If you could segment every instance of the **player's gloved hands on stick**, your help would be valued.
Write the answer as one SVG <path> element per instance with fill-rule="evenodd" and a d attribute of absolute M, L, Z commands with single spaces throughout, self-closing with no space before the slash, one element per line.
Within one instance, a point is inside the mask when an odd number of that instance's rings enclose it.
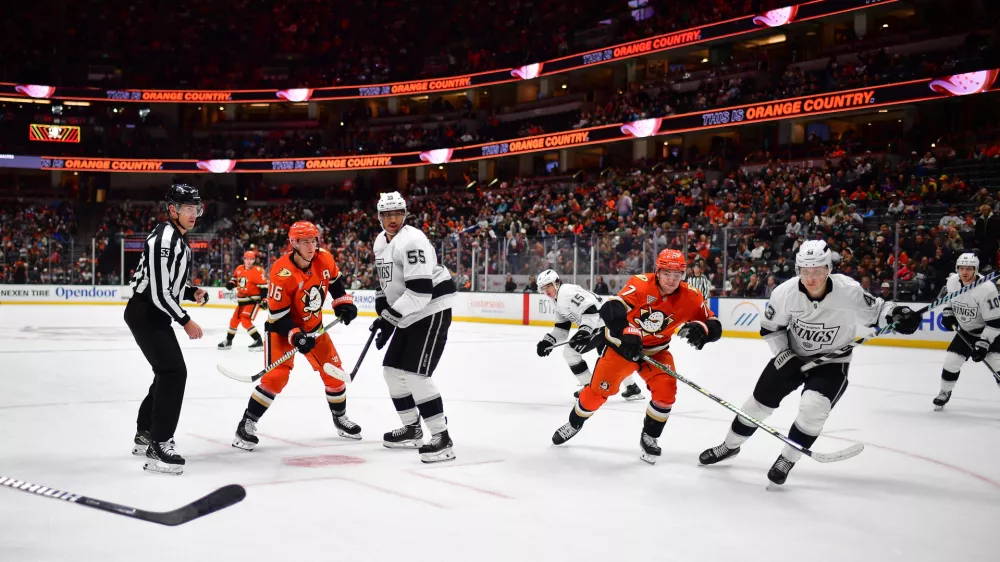
<path fill-rule="evenodd" d="M 890 322 L 895 324 L 894 331 L 906 335 L 914 334 L 919 328 L 921 321 L 921 314 L 905 306 L 897 306 L 893 308 L 891 315 L 887 318 Z"/>
<path fill-rule="evenodd" d="M 569 345 L 578 353 L 582 354 L 592 349 L 591 340 L 592 342 L 592 330 L 587 327 L 581 327 L 571 339 Z"/>
<path fill-rule="evenodd" d="M 677 332 L 677 336 L 686 340 L 693 347 L 700 351 L 708 341 L 709 337 L 709 329 L 703 322 L 697 321 L 690 321 L 681 326 Z"/>
<path fill-rule="evenodd" d="M 391 306 L 384 309 L 369 330 L 378 332 L 375 342 L 377 350 L 381 350 L 388 342 L 402 317 Z"/>
<path fill-rule="evenodd" d="M 982 362 L 985 358 L 989 351 L 989 342 L 984 339 L 978 339 L 972 349 L 971 359 L 975 362 Z"/>
<path fill-rule="evenodd" d="M 350 295 L 343 295 L 333 301 L 333 308 L 336 316 L 340 318 L 344 325 L 348 325 L 358 316 L 358 310 L 356 306 L 353 302 L 353 297 Z"/>
<path fill-rule="evenodd" d="M 948 310 L 942 314 L 941 323 L 943 327 L 946 331 L 956 331 L 959 327 L 959 323 L 956 316 L 952 311 Z"/>
<path fill-rule="evenodd" d="M 289 333 L 288 340 L 300 353 L 305 354 L 310 352 L 316 345 L 316 340 L 303 332 L 297 328 L 295 328 Z"/>
<path fill-rule="evenodd" d="M 803 360 L 797 356 L 790 349 L 786 349 L 775 356 L 772 360 L 772 364 L 774 368 L 781 376 L 788 377 L 798 376 L 804 364 Z"/>
<path fill-rule="evenodd" d="M 644 357 L 641 332 L 635 326 L 627 326 L 619 337 L 620 343 L 618 346 L 618 351 L 621 356 L 630 361 L 641 362 Z"/>
<path fill-rule="evenodd" d="M 537 343 L 536 349 L 538 357 L 545 357 L 550 354 L 555 343 L 555 339 L 551 334 L 546 334 L 544 338 Z"/>

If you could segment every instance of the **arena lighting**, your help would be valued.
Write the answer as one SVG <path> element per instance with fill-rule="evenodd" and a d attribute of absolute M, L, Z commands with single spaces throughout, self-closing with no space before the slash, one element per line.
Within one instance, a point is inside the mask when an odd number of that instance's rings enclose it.
<path fill-rule="evenodd" d="M 302 97 L 307 93 L 309 101 L 386 97 L 460 91 L 500 84 L 513 83 L 526 79 L 565 73 L 580 69 L 740 36 L 748 36 L 796 23 L 900 2 L 900 0 L 813 0 L 797 5 L 793 12 L 775 10 L 765 14 L 744 16 L 594 50 L 531 64 L 529 73 L 525 67 L 501 69 L 465 75 L 394 83 L 295 89 L 294 101 L 305 101 Z M 210 104 L 217 103 L 283 103 L 289 100 L 290 90 L 183 90 L 111 89 L 53 86 L 48 98 L 126 102 Z M 0 95 L 30 97 L 25 93 L 27 85 L 0 82 Z"/>
<path fill-rule="evenodd" d="M 476 181 L 471 181 L 466 187 L 466 189 L 471 189 L 474 185 L 475 187 Z"/>
<path fill-rule="evenodd" d="M 494 178 L 490 183 L 489 181 L 488 187 L 490 187 L 497 183 L 499 180 L 498 178 Z"/>

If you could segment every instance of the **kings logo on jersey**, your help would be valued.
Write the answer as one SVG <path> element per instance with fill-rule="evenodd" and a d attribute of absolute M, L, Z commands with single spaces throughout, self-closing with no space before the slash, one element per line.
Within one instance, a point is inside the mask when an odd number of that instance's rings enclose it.
<path fill-rule="evenodd" d="M 806 350 L 811 351 L 818 350 L 830 345 L 834 342 L 841 327 L 837 326 L 828 328 L 823 324 L 806 322 L 799 320 L 795 320 L 792 329 L 793 334 L 800 343 L 801 347 Z"/>
<path fill-rule="evenodd" d="M 640 315 L 634 319 L 635 324 L 642 330 L 647 333 L 654 334 L 658 333 L 673 322 L 673 315 L 666 316 L 662 311 L 654 309 L 651 307 L 645 307 L 640 310 Z"/>
<path fill-rule="evenodd" d="M 379 280 L 385 285 L 392 281 L 392 262 L 380 259 L 376 259 L 376 269 Z"/>
<path fill-rule="evenodd" d="M 978 317 L 979 311 L 979 306 L 971 306 L 967 304 L 953 300 L 951 303 L 951 307 L 953 312 L 964 320 L 968 322 L 974 321 Z"/>

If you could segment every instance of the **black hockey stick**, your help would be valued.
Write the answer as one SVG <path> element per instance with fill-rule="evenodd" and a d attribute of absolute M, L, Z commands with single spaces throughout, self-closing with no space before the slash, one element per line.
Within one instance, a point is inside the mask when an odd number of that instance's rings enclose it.
<path fill-rule="evenodd" d="M 834 462 L 848 459 L 861 453 L 864 448 L 863 444 L 855 444 L 842 450 L 831 453 L 821 453 L 813 451 L 797 443 L 775 429 L 748 415 L 740 409 L 727 401 L 714 395 L 707 390 L 680 375 L 668 366 L 661 363 L 649 357 L 643 357 L 643 360 L 660 369 L 668 375 L 696 390 L 735 413 L 742 418 L 757 426 L 795 449 L 819 462 L 824 463 Z"/>
<path fill-rule="evenodd" d="M 253 375 L 249 376 L 238 373 L 220 364 L 216 368 L 224 375 L 239 382 L 250 383 L 256 382 L 270 371 L 292 358 L 297 350 L 293 348 L 271 363 L 267 365 L 264 369 Z M 309 335 L 313 337 L 318 337 L 337 324 L 341 322 L 341 318 L 337 317 L 335 320 L 323 327 L 318 331 Z"/>
<path fill-rule="evenodd" d="M 161 512 L 148 511 L 38 485 L 0 476 L 0 485 L 12 489 L 30 493 L 40 496 L 58 499 L 135 519 L 171 526 L 180 525 L 231 506 L 243 500 L 246 496 L 246 491 L 242 486 L 235 484 L 224 486 L 189 504 L 171 511 Z"/>
<path fill-rule="evenodd" d="M 996 380 L 997 384 L 1000 385 L 1000 374 L 984 359 L 982 362 L 988 369 Z M 966 344 L 970 349 L 974 349 L 973 343 L 968 340 L 960 329 L 956 333 Z"/>
<path fill-rule="evenodd" d="M 807 371 L 817 366 L 842 357 L 852 349 L 880 336 L 893 331 L 896 326 L 895 322 L 890 324 L 867 336 L 862 337 L 831 352 L 823 355 L 803 365 L 801 371 Z M 943 296 L 917 311 L 921 315 L 928 311 L 948 302 L 981 284 L 992 281 L 1000 275 L 1000 269 L 985 277 L 979 279 L 971 284 L 956 291 Z"/>
<path fill-rule="evenodd" d="M 363 361 L 371 345 L 375 338 L 377 333 L 376 331 L 372 331 L 360 355 L 354 368 L 350 374 L 350 380 L 353 381 L 358 372 Z"/>

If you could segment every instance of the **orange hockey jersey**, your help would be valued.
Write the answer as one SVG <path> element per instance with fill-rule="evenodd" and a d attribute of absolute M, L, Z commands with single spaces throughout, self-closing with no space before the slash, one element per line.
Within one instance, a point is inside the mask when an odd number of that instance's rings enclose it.
<path fill-rule="evenodd" d="M 264 295 L 268 288 L 268 283 L 267 276 L 263 268 L 257 264 L 248 269 L 242 264 L 236 268 L 232 280 L 236 285 L 237 299 L 237 303 L 245 303 L 258 300 Z"/>
<path fill-rule="evenodd" d="M 290 254 L 286 254 L 276 261 L 270 270 L 269 281 L 268 302 L 269 314 L 267 330 L 285 333 L 292 327 L 297 327 L 305 332 L 313 332 L 322 326 L 322 310 L 329 285 L 341 276 L 332 254 L 321 248 L 317 252 L 309 268 L 304 270 L 295 265 Z M 289 329 L 282 329 L 283 325 Z"/>
<path fill-rule="evenodd" d="M 677 290 L 671 295 L 661 295 L 653 273 L 634 275 L 616 296 L 609 298 L 624 303 L 628 311 L 627 318 L 628 324 L 637 327 L 642 333 L 643 345 L 647 353 L 659 351 L 667 347 L 674 332 L 685 323 L 691 321 L 705 321 L 715 317 L 699 291 L 691 288 L 685 282 L 681 282 Z"/>

